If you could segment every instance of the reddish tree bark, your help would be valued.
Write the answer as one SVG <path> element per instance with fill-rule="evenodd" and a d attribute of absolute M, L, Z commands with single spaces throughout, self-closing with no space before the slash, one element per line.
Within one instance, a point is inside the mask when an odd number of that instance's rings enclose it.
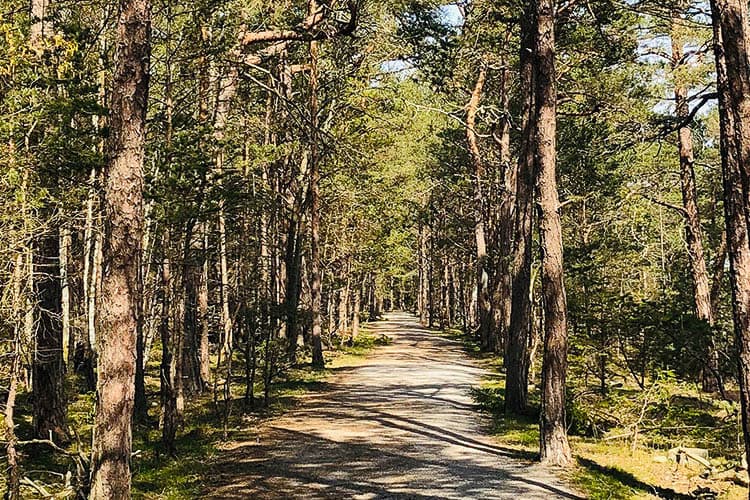
<path fill-rule="evenodd" d="M 747 4 L 742 0 L 711 0 L 713 20 L 720 121 L 724 202 L 727 231 L 727 243 L 730 259 L 734 328 L 739 350 L 739 378 L 743 427 L 746 455 L 750 455 L 750 245 L 748 238 L 748 218 L 750 211 L 748 184 L 750 168 L 750 99 L 746 99 L 750 92 L 750 34 L 747 27 L 748 21 Z"/>
<path fill-rule="evenodd" d="M 565 397 L 567 368 L 567 307 L 564 280 L 562 231 L 556 177 L 556 139 L 557 121 L 556 112 L 557 94 L 555 60 L 555 10 L 554 0 L 537 0 L 536 5 L 536 60 L 537 76 L 535 84 L 537 117 L 535 138 L 536 184 L 539 200 L 539 228 L 542 268 L 542 291 L 544 307 L 544 356 L 542 370 L 542 400 L 540 422 L 540 456 L 543 463 L 565 466 L 573 461 L 566 433 Z"/>
<path fill-rule="evenodd" d="M 136 336 L 141 286 L 139 277 L 141 247 L 144 219 L 143 204 L 143 170 L 145 127 L 149 77 L 150 39 L 150 2 L 146 0 L 121 0 L 116 45 L 110 112 L 110 135 L 108 143 L 108 157 L 104 170 L 104 223 L 102 281 L 98 320 L 99 354 L 96 411 L 92 452 L 91 500 L 117 500 L 130 498 L 130 458 L 132 446 L 131 418 L 133 413 Z"/>

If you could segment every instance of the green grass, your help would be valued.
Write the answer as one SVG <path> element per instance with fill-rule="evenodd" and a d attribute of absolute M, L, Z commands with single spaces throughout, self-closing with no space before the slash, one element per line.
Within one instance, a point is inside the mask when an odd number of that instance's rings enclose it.
<path fill-rule="evenodd" d="M 156 452 L 160 434 L 158 430 L 152 430 L 133 445 L 135 449 L 142 444 L 144 451 L 142 457 L 135 459 L 133 487 L 133 497 L 145 499 L 173 499 L 196 498 L 206 489 L 199 471 L 205 470 L 206 465 L 220 450 L 223 434 L 219 417 L 216 413 L 211 396 L 207 395 L 191 402 L 186 411 L 186 428 L 177 436 L 177 458 L 159 456 Z M 306 393 L 327 390 L 328 380 L 340 368 L 354 364 L 378 346 L 390 343 L 390 339 L 383 336 L 377 338 L 364 329 L 359 338 L 350 346 L 345 346 L 341 351 L 326 351 L 327 368 L 315 369 L 309 364 L 303 364 L 288 370 L 275 378 L 272 387 L 268 408 L 262 406 L 262 385 L 256 387 L 256 404 L 254 408 L 244 408 L 240 400 L 245 393 L 241 383 L 234 384 L 233 393 L 237 400 L 229 422 L 229 439 L 249 439 L 260 422 L 285 413 L 298 404 L 299 398 Z"/>
<path fill-rule="evenodd" d="M 133 499 L 175 499 L 198 498 L 205 489 L 203 472 L 213 457 L 220 453 L 224 435 L 222 421 L 223 403 L 221 399 L 215 406 L 211 390 L 202 395 L 186 398 L 185 421 L 176 438 L 177 456 L 167 456 L 162 452 L 161 434 L 158 428 L 159 406 L 159 377 L 150 376 L 146 378 L 148 398 L 152 405 L 149 410 L 150 422 L 134 428 L 133 445 Z M 385 336 L 375 336 L 364 327 L 356 341 L 340 350 L 326 352 L 327 368 L 320 370 L 312 368 L 309 363 L 294 367 L 275 377 L 271 386 L 269 405 L 264 407 L 261 381 L 255 387 L 255 403 L 251 408 L 244 405 L 244 385 L 242 360 L 238 359 L 232 386 L 232 409 L 228 423 L 228 440 L 250 439 L 260 423 L 288 411 L 299 403 L 300 395 L 314 391 L 325 391 L 328 386 L 327 380 L 340 369 L 357 364 L 376 347 L 389 344 L 391 339 Z M 59 491 L 60 475 L 75 468 L 72 461 L 42 445 L 22 447 L 22 465 L 24 474 L 44 485 L 52 493 Z M 69 403 L 69 426 L 77 432 L 84 452 L 88 456 L 94 417 L 95 393 L 82 391 L 80 384 L 70 390 L 77 398 Z M 21 392 L 17 402 L 17 433 L 20 439 L 27 439 L 31 434 L 31 408 L 27 393 Z M 157 345 L 149 362 L 148 374 L 158 374 L 160 352 Z M 4 486 L 5 478 L 3 474 L 0 478 L 0 488 Z M 70 444 L 71 449 L 78 447 L 76 442 Z"/>
<path fill-rule="evenodd" d="M 732 410 L 726 403 L 711 399 L 685 384 L 667 380 L 647 413 L 648 421 L 655 425 L 643 433 L 634 451 L 629 439 L 605 441 L 596 437 L 606 432 L 614 434 L 625 430 L 616 426 L 618 421 L 627 421 L 641 409 L 643 392 L 631 387 L 623 387 L 604 396 L 591 396 L 595 391 L 576 390 L 578 397 L 570 406 L 568 413 L 573 433 L 570 437 L 576 464 L 564 473 L 564 477 L 585 496 L 594 500 L 646 498 L 688 499 L 699 483 L 719 493 L 721 499 L 747 498 L 747 490 L 725 481 L 704 481 L 695 479 L 702 471 L 695 468 L 676 468 L 675 464 L 654 461 L 655 455 L 666 455 L 666 449 L 676 446 L 709 447 L 716 464 L 723 464 L 737 455 L 737 423 L 732 418 Z M 499 444 L 538 459 L 539 433 L 538 425 L 539 389 L 531 390 L 528 415 L 504 415 L 504 382 L 500 356 L 482 354 L 475 339 L 459 331 L 436 332 L 436 334 L 461 342 L 467 353 L 493 372 L 479 386 L 472 389 L 472 396 L 477 406 L 493 418 L 493 433 Z M 610 418 L 609 428 L 604 421 Z M 579 394 L 590 394 L 586 399 Z"/>
<path fill-rule="evenodd" d="M 578 467 L 569 475 L 569 479 L 592 500 L 627 500 L 639 495 L 645 495 L 649 493 L 645 488 L 637 486 L 631 486 L 639 483 L 635 476 L 617 467 L 609 467 L 603 466 L 594 461 L 578 457 L 577 461 Z"/>

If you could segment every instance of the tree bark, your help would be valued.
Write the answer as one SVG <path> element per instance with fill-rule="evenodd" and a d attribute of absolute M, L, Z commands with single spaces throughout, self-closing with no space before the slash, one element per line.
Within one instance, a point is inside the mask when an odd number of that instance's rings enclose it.
<path fill-rule="evenodd" d="M 564 280 L 562 232 L 556 178 L 556 110 L 557 94 L 555 61 L 554 0 L 536 0 L 536 20 L 538 27 L 536 37 L 537 78 L 535 84 L 537 117 L 535 139 L 535 159 L 537 166 L 537 188 L 539 199 L 539 229 L 542 258 L 542 288 L 544 308 L 544 356 L 542 370 L 542 399 L 540 423 L 540 454 L 542 462 L 559 466 L 567 466 L 573 461 L 566 433 L 565 397 L 567 368 L 567 310 Z"/>
<path fill-rule="evenodd" d="M 66 363 L 64 339 L 68 341 L 63 330 L 70 324 L 63 321 L 61 262 L 61 242 L 63 234 L 59 220 L 61 214 L 55 214 L 49 203 L 42 206 L 42 218 L 50 220 L 49 229 L 43 229 L 41 234 L 29 235 L 35 243 L 27 249 L 30 254 L 29 279 L 33 286 L 33 295 L 29 297 L 31 305 L 29 318 L 33 318 L 33 332 L 34 338 L 31 372 L 34 434 L 40 439 L 66 440 L 67 431 L 65 422 L 67 407 L 64 390 L 64 380 Z M 30 5 L 32 19 L 30 45 L 40 56 L 46 49 L 46 40 L 52 35 L 53 23 L 48 22 L 50 0 L 31 0 Z M 41 179 L 44 186 L 53 190 L 56 186 L 47 179 Z M 28 151 L 29 140 L 25 144 Z"/>
<path fill-rule="evenodd" d="M 428 294 L 429 290 L 428 279 L 428 257 L 427 243 L 429 236 L 427 224 L 421 223 L 419 230 L 419 267 L 418 278 L 419 282 L 418 299 L 418 312 L 421 326 L 428 326 L 429 322 L 429 317 Z"/>
<path fill-rule="evenodd" d="M 52 26 L 45 21 L 49 15 L 50 0 L 31 0 L 31 12 L 32 22 L 30 32 L 30 37 L 33 45 L 37 45 L 42 39 L 52 34 L 46 31 Z"/>
<path fill-rule="evenodd" d="M 178 419 L 176 386 L 175 381 L 175 355 L 173 337 L 173 332 L 176 325 L 172 315 L 173 287 L 170 258 L 165 257 L 162 266 L 162 315 L 160 329 L 162 352 L 160 371 L 160 386 L 161 406 L 160 425 L 162 432 L 161 442 L 164 452 L 173 456 L 175 452 L 175 439 Z"/>
<path fill-rule="evenodd" d="M 311 70 L 310 83 L 310 177 L 309 185 L 310 207 L 311 252 L 310 252 L 312 314 L 312 365 L 317 368 L 322 368 L 326 365 L 323 356 L 321 336 L 322 331 L 321 322 L 322 286 L 320 262 L 320 164 L 318 150 L 318 114 L 319 110 L 318 97 L 318 42 L 312 41 L 310 45 Z M 315 5 L 316 1 L 310 4 Z"/>
<path fill-rule="evenodd" d="M 512 304 L 512 261 L 514 236 L 515 196 L 518 170 L 511 164 L 509 106 L 508 70 L 506 58 L 502 56 L 501 63 L 500 89 L 501 93 L 500 103 L 502 115 L 495 138 L 499 153 L 502 183 L 500 193 L 500 200 L 498 208 L 498 226 L 499 238 L 498 253 L 494 275 L 493 320 L 494 334 L 497 339 L 497 351 L 502 352 L 507 344 L 508 334 L 510 327 Z M 510 32 L 506 37 L 505 43 L 507 47 L 509 40 Z"/>
<path fill-rule="evenodd" d="M 350 338 L 352 343 L 356 340 L 359 335 L 360 325 L 361 299 L 361 286 L 356 286 L 354 290 L 353 305 L 352 315 L 351 334 Z"/>
<path fill-rule="evenodd" d="M 302 237 L 300 233 L 301 223 L 301 214 L 293 214 L 289 223 L 286 240 L 286 248 L 284 261 L 286 272 L 285 294 L 284 299 L 286 315 L 286 327 L 288 358 L 291 363 L 296 363 L 296 352 L 299 340 L 299 306 L 302 288 L 301 276 L 302 262 Z"/>
<path fill-rule="evenodd" d="M 492 306 L 490 292 L 487 245 L 485 228 L 486 210 L 486 202 L 482 187 L 484 180 L 484 167 L 477 139 L 476 124 L 476 117 L 481 101 L 487 74 L 486 64 L 482 63 L 479 72 L 467 109 L 466 130 L 466 136 L 472 160 L 473 172 L 475 242 L 477 259 L 476 264 L 477 291 L 479 323 L 479 336 L 482 347 L 486 350 L 495 350 L 495 344 L 493 340 L 492 321 Z"/>
<path fill-rule="evenodd" d="M 104 203 L 105 225 L 103 240 L 102 292 L 98 317 L 99 347 L 99 375 L 97 383 L 97 403 L 94 427 L 92 453 L 91 500 L 124 500 L 130 498 L 130 458 L 132 446 L 131 420 L 133 409 L 136 336 L 141 286 L 139 280 L 140 256 L 143 228 L 143 164 L 150 50 L 150 4 L 148 0 L 121 0 L 116 45 L 110 112 L 110 134 L 108 146 L 108 158 L 104 171 Z"/>
<path fill-rule="evenodd" d="M 528 401 L 529 344 L 531 315 L 532 310 L 530 293 L 531 281 L 533 201 L 534 191 L 534 160 L 533 147 L 536 116 L 534 109 L 534 61 L 531 54 L 534 49 L 535 17 L 532 6 L 527 6 L 522 23 L 522 31 L 520 61 L 522 88 L 528 89 L 524 96 L 521 147 L 518 164 L 518 173 L 516 179 L 516 196 L 512 266 L 512 299 L 508 343 L 505 357 L 506 377 L 505 400 L 505 413 L 525 413 Z"/>
<path fill-rule="evenodd" d="M 218 223 L 219 235 L 219 246 L 220 282 L 222 339 L 221 348 L 224 355 L 228 355 L 233 346 L 233 323 L 230 311 L 230 284 L 227 248 L 226 211 L 225 201 L 222 197 L 219 201 Z M 238 84 L 238 71 L 231 67 L 226 77 L 217 79 L 219 87 L 218 92 L 217 106 L 214 125 L 214 136 L 218 144 L 215 156 L 215 167 L 219 183 L 222 183 L 225 152 L 223 142 L 225 138 L 225 130 L 229 115 L 231 103 L 236 93 Z"/>
<path fill-rule="evenodd" d="M 680 174 L 685 234 L 694 294 L 694 304 L 697 318 L 702 321 L 710 328 L 714 325 L 713 311 L 711 305 L 711 290 L 703 246 L 703 237 L 699 213 L 694 164 L 692 133 L 691 129 L 687 124 L 678 129 L 678 148 L 680 164 Z M 683 63 L 684 51 L 678 38 L 679 16 L 673 11 L 671 40 L 672 56 L 672 67 L 675 78 L 675 90 L 676 115 L 680 123 L 685 123 L 690 115 L 687 86 L 681 82 L 677 75 Z M 703 370 L 701 379 L 704 391 L 713 392 L 718 389 L 718 381 L 716 377 L 718 366 L 711 366 L 715 356 L 712 339 L 708 339 L 705 361 L 707 365 Z M 714 334 L 709 330 L 709 337 Z"/>
<path fill-rule="evenodd" d="M 60 249 L 59 256 L 61 291 L 61 311 L 62 333 L 62 350 L 63 362 L 68 370 L 72 365 L 71 347 L 74 347 L 74 338 L 71 334 L 71 297 L 70 288 L 71 286 L 70 269 L 71 234 L 70 229 L 67 225 L 62 225 L 60 229 Z"/>
<path fill-rule="evenodd" d="M 94 272 L 94 260 L 96 242 L 96 238 L 94 228 L 94 216 L 96 192 L 94 188 L 97 178 L 96 170 L 92 169 L 89 179 L 90 188 L 88 197 L 84 230 L 83 271 L 83 297 L 86 314 L 86 340 L 88 351 L 92 351 L 95 347 L 91 340 L 95 338 L 95 300 L 91 295 L 95 290 L 91 283 L 96 279 Z"/>
<path fill-rule="evenodd" d="M 208 251 L 208 234 L 204 228 L 202 255 L 202 262 L 198 290 L 198 320 L 200 332 L 200 348 L 199 352 L 200 360 L 200 374 L 201 384 L 204 390 L 208 385 L 211 377 L 210 370 L 210 353 L 209 334 L 210 330 L 209 321 L 209 305 L 208 274 L 209 270 L 207 253 Z"/>
<path fill-rule="evenodd" d="M 35 346 L 32 367 L 33 405 L 33 420 L 35 437 L 42 439 L 49 439 L 51 435 L 55 441 L 67 441 L 67 428 L 66 423 L 67 403 L 65 395 L 65 364 L 63 356 L 63 344 L 60 270 L 58 257 L 60 253 L 60 238 L 56 231 L 41 235 L 38 240 L 38 246 L 34 254 L 33 278 L 36 303 L 34 316 L 35 332 Z"/>
<path fill-rule="evenodd" d="M 346 286 L 340 289 L 339 293 L 338 310 L 338 326 L 341 342 L 346 341 L 349 330 L 348 320 L 349 316 L 349 306 L 348 304 L 350 291 L 349 288 L 349 283 L 347 282 Z"/>
<path fill-rule="evenodd" d="M 6 442 L 7 477 L 6 494 L 5 498 L 9 500 L 21 500 L 20 487 L 21 474 L 17 449 L 17 437 L 15 431 L 14 414 L 17 395 L 22 366 L 22 337 L 24 314 L 22 288 L 24 269 L 24 259 L 22 253 L 18 253 L 15 259 L 11 286 L 13 294 L 12 311 L 15 317 L 13 332 L 12 347 L 10 354 L 10 367 L 8 393 L 3 414 L 4 420 L 4 438 Z"/>
<path fill-rule="evenodd" d="M 750 166 L 750 103 L 746 96 L 750 94 L 750 39 L 747 26 L 748 21 L 747 6 L 743 0 L 711 0 L 713 22 L 721 137 L 723 185 L 728 248 L 730 259 L 734 329 L 739 351 L 739 379 L 744 441 L 746 450 L 746 456 L 750 456 L 750 244 L 748 238 L 748 218 L 750 211 L 748 200 L 748 173 Z"/>

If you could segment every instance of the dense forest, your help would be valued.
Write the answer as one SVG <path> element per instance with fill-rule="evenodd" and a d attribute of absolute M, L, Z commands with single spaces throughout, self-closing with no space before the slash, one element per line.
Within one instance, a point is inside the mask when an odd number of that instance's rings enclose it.
<path fill-rule="evenodd" d="M 265 411 L 276 386 L 299 367 L 322 371 L 335 351 L 357 346 L 365 324 L 392 310 L 413 312 L 425 328 L 460 333 L 499 365 L 504 379 L 497 414 L 531 417 L 539 429 L 537 457 L 544 465 L 576 467 L 573 434 L 628 448 L 692 446 L 723 458 L 746 488 L 750 429 L 750 16 L 744 0 L 461 0 L 278 0 L 0 0 L 0 390 L 5 498 L 131 499 L 132 472 L 181 457 L 180 442 L 201 404 L 219 440 L 230 438 L 236 417 Z M 693 421 L 688 407 L 697 400 L 701 412 Z"/>

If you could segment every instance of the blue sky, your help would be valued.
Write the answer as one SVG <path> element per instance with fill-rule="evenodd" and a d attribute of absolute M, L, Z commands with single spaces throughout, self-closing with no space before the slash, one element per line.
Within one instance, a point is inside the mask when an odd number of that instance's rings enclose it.
<path fill-rule="evenodd" d="M 463 16 L 462 16 L 459 8 L 454 4 L 448 4 L 440 8 L 447 23 L 455 26 L 459 26 L 463 24 Z"/>

